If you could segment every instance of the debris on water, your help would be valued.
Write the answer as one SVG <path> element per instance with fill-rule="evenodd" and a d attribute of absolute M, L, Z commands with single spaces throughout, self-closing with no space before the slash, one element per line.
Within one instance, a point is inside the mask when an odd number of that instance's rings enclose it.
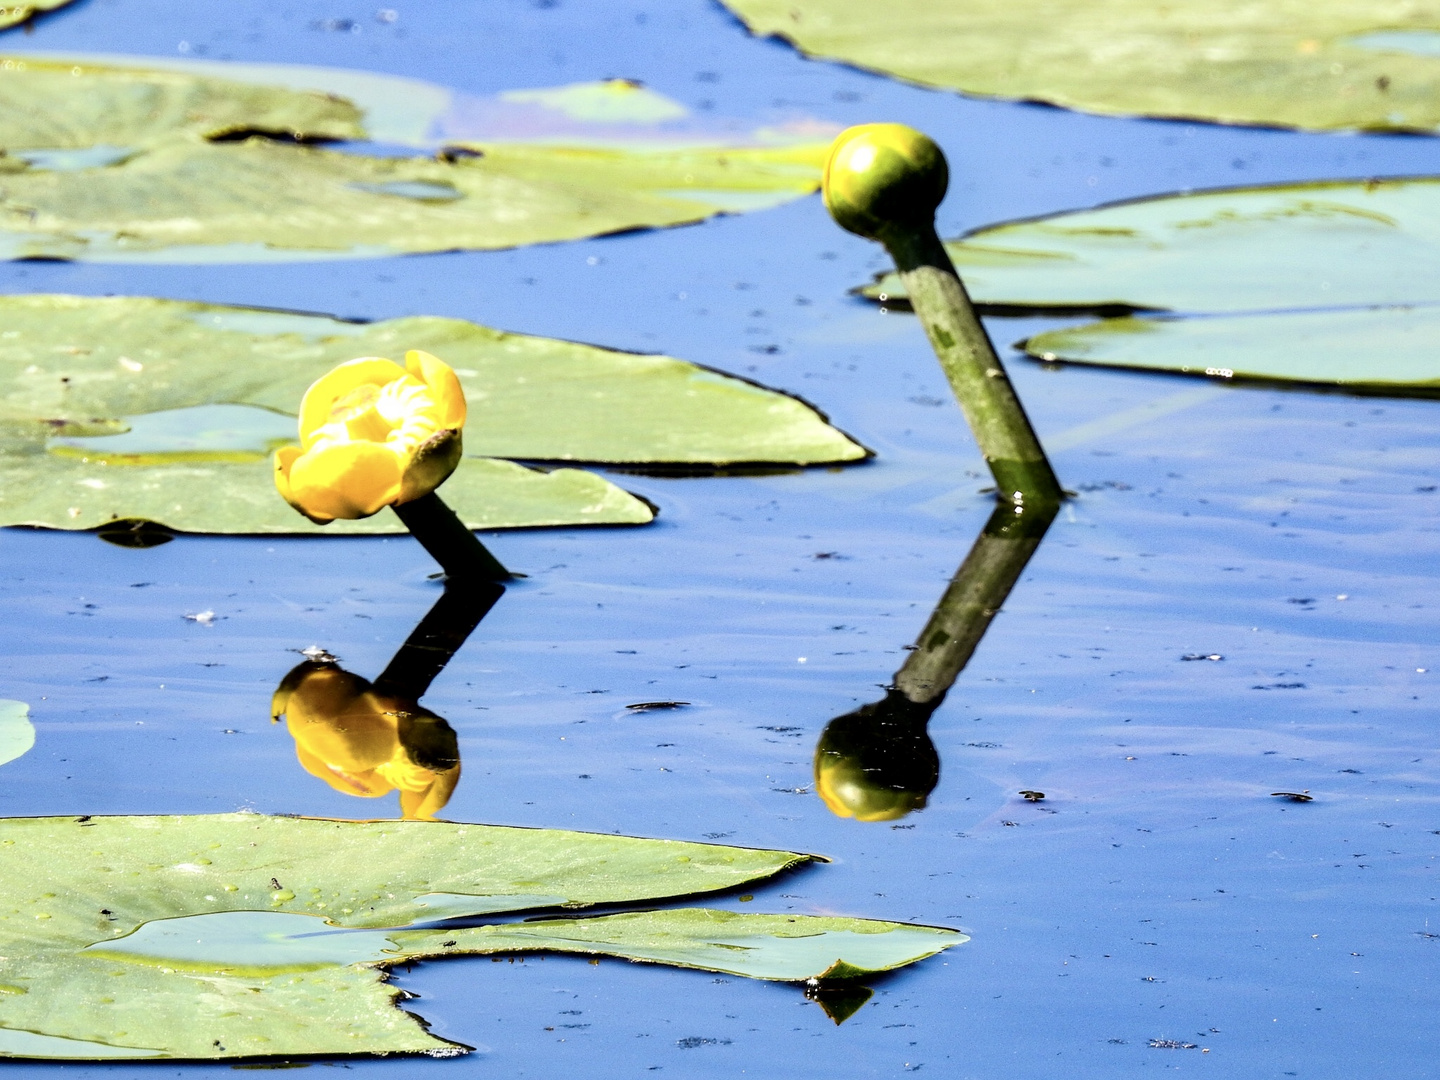
<path fill-rule="evenodd" d="M 1028 789 L 1022 789 L 1017 793 L 1030 802 L 1038 802 L 1046 798 L 1045 793 L 1039 791 Z"/>
<path fill-rule="evenodd" d="M 1147 1045 L 1152 1048 L 1169 1049 L 1194 1049 L 1198 1048 L 1197 1044 L 1167 1039 L 1150 1039 Z"/>
<path fill-rule="evenodd" d="M 197 613 L 185 613 L 184 619 L 208 626 L 213 624 L 216 618 L 216 613 L 212 610 L 207 610 Z"/>
<path fill-rule="evenodd" d="M 302 650 L 296 650 L 308 660 L 313 663 L 333 664 L 339 662 L 339 658 L 325 649 L 314 644 Z"/>
<path fill-rule="evenodd" d="M 1277 791 L 1271 793 L 1272 797 L 1277 797 L 1286 799 L 1295 802 L 1305 802 L 1314 801 L 1314 797 L 1309 794 L 1309 789 L 1305 789 L 1300 792 Z"/>
<path fill-rule="evenodd" d="M 1211 661 L 1216 662 L 1224 660 L 1224 656 L 1218 653 L 1204 654 L 1192 653 L 1181 656 L 1182 661 Z"/>
<path fill-rule="evenodd" d="M 627 710 L 641 711 L 671 709 L 688 706 L 692 703 L 687 701 L 669 700 L 633 703 L 625 706 Z"/>

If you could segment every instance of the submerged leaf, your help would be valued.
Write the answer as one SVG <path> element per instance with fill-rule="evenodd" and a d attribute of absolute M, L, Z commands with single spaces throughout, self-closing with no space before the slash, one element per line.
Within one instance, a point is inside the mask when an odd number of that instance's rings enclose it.
<path fill-rule="evenodd" d="M 688 112 L 676 103 L 623 80 L 475 99 L 418 80 L 296 66 L 156 61 L 147 68 L 132 58 L 45 55 L 0 60 L 0 173 L 0 257 L 119 261 L 239 262 L 368 257 L 418 252 L 500 248 L 695 222 L 715 214 L 770 207 L 816 190 L 826 144 L 814 125 L 742 133 L 679 122 Z M 444 150 L 436 157 L 371 156 L 306 147 L 297 142 L 368 138 Z"/>
<path fill-rule="evenodd" d="M 320 316 L 150 299 L 32 295 L 0 297 L 0 522 L 62 528 L 93 528 L 115 519 L 148 519 L 183 531 L 319 533 L 275 495 L 268 453 L 296 436 L 294 413 L 308 385 L 335 365 L 358 355 L 401 356 L 410 348 L 432 352 L 454 367 L 466 392 L 470 418 L 465 434 L 467 457 L 444 488 L 444 496 L 471 527 L 645 523 L 654 516 L 648 505 L 597 476 L 569 468 L 543 473 L 487 457 L 639 464 L 715 465 L 742 462 L 805 464 L 857 460 L 867 453 L 797 399 L 671 358 L 620 353 L 579 344 L 505 333 L 457 319 L 415 316 L 364 325 Z M 324 527 L 327 533 L 404 531 L 389 515 Z"/>
<path fill-rule="evenodd" d="M 203 1059 L 302 1054 L 459 1053 L 465 1048 L 430 1035 L 413 1015 L 399 1011 L 379 965 L 444 955 L 553 951 L 616 956 L 778 980 L 826 979 L 893 969 L 967 940 L 950 930 L 870 921 L 690 909 L 435 929 L 384 929 L 398 925 L 556 906 L 647 900 L 724 889 L 770 876 L 809 857 L 799 854 L 578 833 L 442 823 L 346 822 L 236 814 L 157 818 L 7 819 L 0 823 L 0 901 L 18 916 L 0 922 L 0 1055 L 43 1058 L 157 1057 Z"/>
<path fill-rule="evenodd" d="M 1025 351 L 1040 359 L 1173 372 L 1226 379 L 1308 383 L 1359 392 L 1400 396 L 1440 396 L 1440 361 L 1434 345 L 1440 334 L 1440 307 L 1295 312 L 1172 319 L 1119 318 L 1039 335 L 1025 342 Z"/>
<path fill-rule="evenodd" d="M 970 293 L 979 304 L 995 307 L 1095 310 L 1115 307 L 1220 312 L 1320 306 L 1399 304 L 1440 300 L 1440 176 L 1396 180 L 1336 181 L 1259 186 L 1153 197 L 1034 219 L 987 226 L 946 244 Z M 865 296 L 892 301 L 906 299 L 898 275 L 891 273 L 864 289 Z"/>
<path fill-rule="evenodd" d="M 922 84 L 987 96 L 1040 101 L 1100 113 L 1150 115 L 1305 128 L 1434 131 L 1440 124 L 1440 37 L 1432 7 L 1388 0 L 1308 0 L 1304 3 L 1256 3 L 1251 0 L 1194 0 L 1164 4 L 1143 0 L 971 0 L 962 3 L 898 0 L 883 5 L 864 0 L 724 0 L 755 33 L 783 37 L 812 55 L 843 61 Z"/>
<path fill-rule="evenodd" d="M 19 758 L 33 748 L 35 740 L 35 730 L 29 718 L 29 707 L 25 702 L 10 700 L 0 700 L 0 765 Z"/>

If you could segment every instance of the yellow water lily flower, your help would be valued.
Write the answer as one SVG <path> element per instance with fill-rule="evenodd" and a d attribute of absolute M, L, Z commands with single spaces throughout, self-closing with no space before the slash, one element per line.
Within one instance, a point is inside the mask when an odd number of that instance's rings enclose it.
<path fill-rule="evenodd" d="M 274 455 L 275 481 L 280 494 L 302 514 L 319 524 L 371 516 L 388 505 L 406 503 L 432 493 L 453 471 L 461 458 L 461 433 L 466 417 L 466 401 L 457 376 L 449 366 L 428 353 L 412 349 L 406 355 L 405 368 L 386 358 L 364 357 L 340 365 L 312 384 L 302 400 L 299 421 L 300 446 L 281 447 Z"/>
<path fill-rule="evenodd" d="M 305 770 L 344 794 L 377 799 L 398 788 L 404 818 L 429 820 L 446 805 L 461 775 L 457 737 L 446 721 L 414 701 L 376 690 L 370 682 L 331 663 L 305 662 L 294 669 L 283 679 L 272 700 L 272 722 L 283 717 L 296 745 L 297 759 Z"/>

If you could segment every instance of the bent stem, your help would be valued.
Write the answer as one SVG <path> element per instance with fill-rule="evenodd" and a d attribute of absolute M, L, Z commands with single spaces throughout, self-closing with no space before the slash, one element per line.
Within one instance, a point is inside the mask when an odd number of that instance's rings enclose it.
<path fill-rule="evenodd" d="M 911 301 L 997 484 L 997 498 L 1020 505 L 1058 505 L 1064 494 L 1004 368 L 931 221 L 919 226 L 895 224 L 882 231 L 879 238 L 892 256 Z"/>
<path fill-rule="evenodd" d="M 374 686 L 380 692 L 414 700 L 421 697 L 506 590 L 497 582 L 453 578 L 447 581 L 442 594 L 375 680 Z"/>
<path fill-rule="evenodd" d="M 434 491 L 422 497 L 391 508 L 426 550 L 440 565 L 449 578 L 485 581 L 505 581 L 514 576 L 498 561 Z"/>

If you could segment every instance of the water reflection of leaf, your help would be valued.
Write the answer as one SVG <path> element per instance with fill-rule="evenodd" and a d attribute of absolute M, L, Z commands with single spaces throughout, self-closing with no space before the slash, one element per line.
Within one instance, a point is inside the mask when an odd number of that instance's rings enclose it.
<path fill-rule="evenodd" d="M 447 955 L 552 951 L 615 956 L 789 982 L 846 978 L 903 966 L 967 939 L 955 931 L 865 920 L 686 909 L 432 929 L 406 929 L 407 924 L 472 913 L 492 914 L 554 904 L 632 903 L 726 889 L 763 879 L 810 858 L 792 853 L 556 831 L 428 822 L 354 822 L 235 814 L 183 817 L 0 819 L 0 903 L 28 917 L 0 924 L 4 962 L 0 1014 L 0 1056 L 47 1058 L 164 1057 L 182 1059 L 226 1059 L 304 1054 L 463 1053 L 465 1048 L 427 1033 L 420 1020 L 395 1008 L 398 993 L 375 966 Z"/>
<path fill-rule="evenodd" d="M 414 347 L 435 353 L 457 370 L 471 416 L 464 438 L 467 456 L 445 488 L 446 498 L 472 528 L 576 524 L 640 524 L 653 519 L 651 507 L 595 474 L 573 469 L 540 472 L 492 457 L 641 464 L 812 463 L 856 460 L 868 454 L 800 400 L 667 357 L 628 354 L 548 339 L 507 334 L 457 319 L 414 317 L 363 325 L 325 317 L 138 298 L 0 297 L 0 391 L 7 403 L 0 425 L 0 523 L 88 529 L 123 519 L 146 519 L 183 531 L 258 533 L 319 532 L 277 498 L 267 454 L 278 438 L 295 437 L 293 413 L 309 383 L 339 363 L 361 355 L 396 355 Z M 395 532 L 401 527 L 387 516 L 328 525 L 327 532 Z"/>
<path fill-rule="evenodd" d="M 970 0 L 960 5 L 908 0 L 879 5 L 863 0 L 724 0 L 755 33 L 784 37 L 812 55 L 836 59 L 926 85 L 946 87 L 977 95 L 1039 101 L 1101 113 L 1150 115 L 1325 130 L 1349 129 L 1433 132 L 1440 124 L 1440 65 L 1433 9 L 1363 0 L 1314 0 L 1301 4 L 1256 3 L 1247 0 L 1160 4 L 1142 0 Z"/>

